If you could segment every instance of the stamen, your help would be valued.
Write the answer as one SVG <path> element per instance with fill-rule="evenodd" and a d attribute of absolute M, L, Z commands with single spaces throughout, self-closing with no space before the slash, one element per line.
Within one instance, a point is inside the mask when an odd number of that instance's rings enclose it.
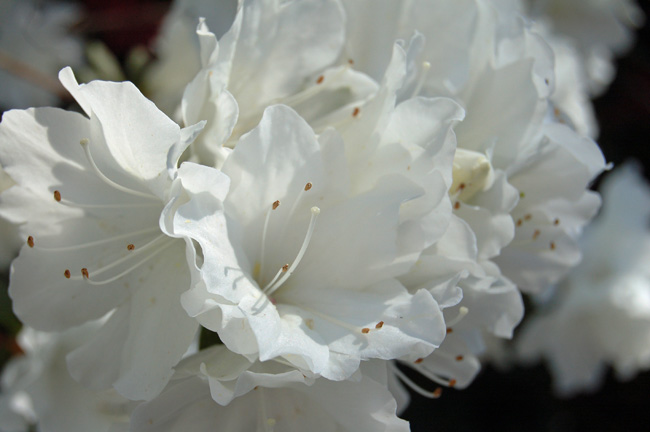
<path fill-rule="evenodd" d="M 446 379 L 428 370 L 424 367 L 417 364 L 410 363 L 406 362 L 400 362 L 413 370 L 414 370 L 426 378 L 440 385 L 451 387 L 455 386 L 458 380 L 452 379 Z"/>
<path fill-rule="evenodd" d="M 452 327 L 456 325 L 466 316 L 469 311 L 467 307 L 463 306 L 462 305 L 459 309 L 458 315 L 453 319 L 452 319 L 447 322 L 447 326 Z M 450 333 L 451 328 L 450 330 L 450 327 L 447 332 Z"/>
<path fill-rule="evenodd" d="M 259 275 L 264 275 L 264 259 L 266 247 L 265 248 L 268 227 L 270 219 L 271 211 L 267 211 L 263 227 L 261 248 L 260 259 Z M 281 201 L 277 200 L 272 203 L 272 210 L 276 210 L 280 206 L 280 202 Z"/>
<path fill-rule="evenodd" d="M 416 86 L 413 91 L 411 95 L 412 98 L 417 96 L 420 92 L 423 86 L 431 66 L 430 62 L 424 61 L 422 64 L 422 70 Z"/>
<path fill-rule="evenodd" d="M 352 116 L 356 118 L 359 114 L 360 112 L 360 108 L 356 107 L 355 107 L 353 111 Z"/>
<path fill-rule="evenodd" d="M 143 208 L 160 206 L 160 203 L 149 203 L 119 204 L 121 203 L 111 204 L 80 204 L 65 200 L 61 200 L 60 203 L 66 206 L 74 208 L 89 209 L 94 209 L 117 208 Z"/>
<path fill-rule="evenodd" d="M 138 191 L 131 189 L 116 183 L 107 177 L 100 171 L 93 158 L 89 148 L 89 140 L 85 138 L 80 141 L 80 142 L 85 154 L 88 161 L 98 177 L 107 184 L 112 187 L 125 193 L 145 198 L 158 200 L 158 198 L 151 194 Z"/>
<path fill-rule="evenodd" d="M 58 252 L 69 251 L 75 251 L 81 249 L 92 247 L 114 242 L 120 240 L 127 238 L 132 238 L 138 235 L 152 233 L 160 230 L 156 227 L 157 228 L 152 228 L 123 234 L 118 236 L 109 237 L 105 239 L 90 242 L 78 245 L 74 245 L 70 246 L 49 248 L 45 247 L 39 247 L 39 250 L 48 251 Z"/>
<path fill-rule="evenodd" d="M 304 188 L 305 191 L 309 191 L 312 187 L 314 185 L 310 182 L 307 182 Z"/>
<path fill-rule="evenodd" d="M 458 361 L 459 361 L 459 362 L 464 360 L 464 356 L 463 355 L 459 355 L 455 357 L 455 360 Z"/>
<path fill-rule="evenodd" d="M 129 260 L 131 260 L 134 255 L 137 255 L 142 253 L 149 249 L 156 243 L 161 239 L 165 238 L 165 235 L 161 234 L 140 248 L 132 254 L 128 254 L 105 266 L 101 268 L 94 271 L 93 274 L 98 275 L 102 274 L 111 269 Z M 87 279 L 88 275 L 88 270 L 86 269 L 82 269 L 82 273 Z M 161 247 L 158 251 L 162 249 Z M 86 271 L 84 275 L 84 270 Z"/>
<path fill-rule="evenodd" d="M 381 321 L 380 322 L 376 324 L 375 328 L 377 329 L 381 329 L 383 327 L 384 323 L 385 322 Z"/>
<path fill-rule="evenodd" d="M 538 238 L 541 233 L 541 231 L 539 230 L 535 230 L 532 237 L 533 239 L 534 240 Z"/>
<path fill-rule="evenodd" d="M 68 279 L 72 278 L 71 277 L 71 273 L 69 269 L 66 269 L 64 272 L 64 276 Z"/>
<path fill-rule="evenodd" d="M 369 328 L 362 328 L 361 331 L 364 334 L 368 334 L 370 330 Z"/>
<path fill-rule="evenodd" d="M 558 218 L 556 218 L 553 223 L 556 226 L 560 224 L 560 219 Z"/>
<path fill-rule="evenodd" d="M 124 271 L 108 279 L 100 281 L 90 280 L 86 271 L 86 282 L 92 285 L 102 285 L 107 284 L 113 282 L 126 275 L 143 264 L 159 254 L 174 244 L 174 240 L 170 239 L 170 241 L 165 245 L 157 249 L 152 253 Z M 103 268 L 96 273 L 103 273 L 107 268 Z"/>
<path fill-rule="evenodd" d="M 322 74 L 316 81 L 317 84 L 321 84 L 323 82 L 324 78 L 324 77 Z"/>
<path fill-rule="evenodd" d="M 550 248 L 551 250 L 555 250 L 556 248 L 556 246 L 554 242 L 551 242 L 550 244 Z"/>
<path fill-rule="evenodd" d="M 421 387 L 413 381 L 405 374 L 394 364 L 389 362 L 390 367 L 397 377 L 412 390 L 424 397 L 431 399 L 435 399 L 440 397 L 442 390 L 439 388 L 432 392 L 426 390 Z"/>
<path fill-rule="evenodd" d="M 454 209 L 458 210 L 460 207 L 460 202 L 458 201 L 456 201 L 454 205 Z"/>
<path fill-rule="evenodd" d="M 291 275 L 300 262 L 306 252 L 308 246 L 311 240 L 315 226 L 316 219 L 320 213 L 320 208 L 315 206 L 311 208 L 311 217 L 306 236 L 300 249 L 294 261 L 288 269 L 288 270 L 283 272 L 283 276 L 268 289 L 267 295 L 270 295 L 278 289 Z"/>
<path fill-rule="evenodd" d="M 276 274 L 273 278 L 262 290 L 265 294 L 268 290 L 281 276 L 284 272 L 285 274 L 288 269 L 288 264 L 285 264 Z"/>
<path fill-rule="evenodd" d="M 56 190 L 55 190 L 53 194 L 54 198 L 57 202 L 60 202 L 62 198 L 61 195 L 60 191 Z"/>
<path fill-rule="evenodd" d="M 86 279 L 90 278 L 89 277 L 89 273 L 87 269 L 88 268 L 82 268 L 81 271 L 82 277 Z"/>
<path fill-rule="evenodd" d="M 135 247 L 134 244 L 130 244 L 128 245 L 127 246 L 127 250 L 132 251 L 136 248 Z"/>
<path fill-rule="evenodd" d="M 424 360 L 423 358 L 419 358 L 414 361 L 415 364 L 419 364 L 423 362 Z"/>
<path fill-rule="evenodd" d="M 302 309 L 329 322 L 338 326 L 346 329 L 350 331 L 351 333 L 356 334 L 359 332 L 359 327 L 355 326 L 323 313 L 310 307 L 305 305 L 301 305 L 301 309 Z"/>
<path fill-rule="evenodd" d="M 27 245 L 31 248 L 33 248 L 35 244 L 34 241 L 34 237 L 32 236 L 28 236 L 27 241 Z"/>

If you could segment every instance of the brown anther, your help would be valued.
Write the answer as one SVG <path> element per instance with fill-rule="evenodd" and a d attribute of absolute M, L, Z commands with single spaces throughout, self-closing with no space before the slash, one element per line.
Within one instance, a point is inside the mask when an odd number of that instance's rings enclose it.
<path fill-rule="evenodd" d="M 556 224 L 556 226 L 560 224 L 560 222 L 559 218 L 556 218 L 553 223 L 555 226 Z"/>
<path fill-rule="evenodd" d="M 414 361 L 415 364 L 419 364 L 423 362 L 424 359 L 423 358 L 419 358 Z"/>
<path fill-rule="evenodd" d="M 528 221 L 532 219 L 532 215 L 531 214 L 527 214 L 524 216 L 524 220 Z"/>
<path fill-rule="evenodd" d="M 541 233 L 540 230 L 535 230 L 533 234 L 533 240 L 537 239 Z"/>
<path fill-rule="evenodd" d="M 321 77 L 320 75 L 316 81 L 317 84 L 321 84 L 324 80 L 324 76 L 322 74 Z"/>
<path fill-rule="evenodd" d="M 385 322 L 381 321 L 377 323 L 375 327 L 377 329 L 381 329 L 383 327 L 384 323 Z"/>
<path fill-rule="evenodd" d="M 62 198 L 61 195 L 61 193 L 57 190 L 55 190 L 53 194 L 54 195 L 54 199 L 58 202 L 60 202 Z"/>
<path fill-rule="evenodd" d="M 365 334 L 369 333 L 370 329 L 368 328 L 362 328 L 361 332 L 364 334 Z"/>
<path fill-rule="evenodd" d="M 523 220 L 522 219 L 518 219 L 516 224 L 517 226 L 521 226 L 523 222 Z"/>
<path fill-rule="evenodd" d="M 35 243 L 34 244 L 34 240 L 33 236 L 29 236 L 27 239 L 27 245 L 31 248 L 33 248 Z"/>
<path fill-rule="evenodd" d="M 135 248 L 134 244 L 128 244 L 127 246 L 127 250 L 132 251 L 135 249 Z"/>
<path fill-rule="evenodd" d="M 354 108 L 352 115 L 353 117 L 357 117 L 358 116 L 360 112 L 360 108 L 356 107 L 357 108 Z"/>
<path fill-rule="evenodd" d="M 456 210 L 460 208 L 460 202 L 458 201 L 456 201 L 454 205 L 454 209 L 456 209 Z"/>
<path fill-rule="evenodd" d="M 555 117 L 559 117 L 561 113 L 559 109 L 557 107 L 556 109 L 555 107 L 554 112 Z"/>
<path fill-rule="evenodd" d="M 451 327 L 447 327 L 446 329 L 446 333 L 449 334 L 453 332 L 453 329 Z"/>
<path fill-rule="evenodd" d="M 87 279 L 89 278 L 89 273 L 87 269 L 88 268 L 82 268 L 81 271 L 82 276 Z"/>
<path fill-rule="evenodd" d="M 465 183 L 460 183 L 458 187 L 458 190 L 464 190 L 466 186 Z"/>
<path fill-rule="evenodd" d="M 549 79 L 547 78 L 544 80 L 546 85 L 549 85 L 550 83 Z"/>
<path fill-rule="evenodd" d="M 433 397 L 435 398 L 439 398 L 442 394 L 443 389 L 441 387 L 437 387 L 432 394 Z"/>
<path fill-rule="evenodd" d="M 259 386 L 255 386 L 253 390 L 258 390 Z"/>
<path fill-rule="evenodd" d="M 450 379 L 449 382 L 449 387 L 453 387 L 452 388 L 456 385 L 457 381 L 456 379 Z"/>
<path fill-rule="evenodd" d="M 463 355 L 460 355 L 456 356 L 455 360 L 461 362 L 459 361 L 463 361 L 464 357 Z"/>
<path fill-rule="evenodd" d="M 284 264 L 286 265 L 283 265 L 281 269 L 282 269 L 282 272 L 287 272 L 289 268 L 289 264 Z"/>
<path fill-rule="evenodd" d="M 354 64 L 354 61 L 351 59 L 349 59 L 348 62 L 351 66 L 352 65 Z"/>
<path fill-rule="evenodd" d="M 551 250 L 555 250 L 556 248 L 556 246 L 554 242 L 551 242 L 550 244 L 550 248 Z"/>
<path fill-rule="evenodd" d="M 306 184 L 304 188 L 305 191 L 309 191 L 312 187 L 313 186 L 311 182 L 310 182 L 306 183 Z"/>
<path fill-rule="evenodd" d="M 274 210 L 278 208 L 280 204 L 280 202 L 281 201 L 277 200 L 272 204 L 272 209 Z"/>
<path fill-rule="evenodd" d="M 71 273 L 69 269 L 66 269 L 64 272 L 64 276 L 68 279 L 70 279 L 71 275 Z"/>

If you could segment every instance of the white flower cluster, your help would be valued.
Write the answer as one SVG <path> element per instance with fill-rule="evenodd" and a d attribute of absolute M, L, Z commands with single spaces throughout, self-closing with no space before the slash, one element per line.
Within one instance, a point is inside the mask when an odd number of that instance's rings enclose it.
<path fill-rule="evenodd" d="M 9 432 L 23 431 L 36 421 L 40 431 L 290 431 L 407 431 L 410 426 L 396 415 L 407 402 L 402 384 L 430 398 L 440 397 L 441 387 L 466 388 L 479 370 L 484 334 L 509 339 L 524 313 L 521 292 L 540 293 L 581 260 L 576 238 L 601 205 L 599 195 L 587 189 L 606 164 L 580 112 L 565 108 L 555 89 L 570 88 L 557 72 L 553 49 L 523 14 L 520 2 L 501 0 L 244 0 L 231 2 L 177 1 L 162 29 L 157 62 L 148 69 L 143 86 L 159 108 L 129 82 L 94 81 L 79 85 L 70 67 L 60 71 L 59 79 L 81 108 L 81 113 L 52 108 L 7 111 L 0 124 L 0 162 L 13 184 L 0 194 L 0 217 L 17 226 L 24 243 L 12 266 L 9 290 L 15 313 L 26 326 L 18 341 L 27 354 L 11 361 L 4 373 L 0 417 Z M 416 372 L 435 383 L 427 391 L 411 379 Z"/>

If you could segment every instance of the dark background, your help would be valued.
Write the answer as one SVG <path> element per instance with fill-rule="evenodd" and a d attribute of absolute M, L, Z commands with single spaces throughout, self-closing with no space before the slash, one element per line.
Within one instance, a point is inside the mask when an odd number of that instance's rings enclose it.
<path fill-rule="evenodd" d="M 432 401 L 413 394 L 411 405 L 402 416 L 411 421 L 412 432 L 445 431 L 552 431 L 556 432 L 583 431 L 650 431 L 650 373 L 643 373 L 629 383 L 618 383 L 610 373 L 605 383 L 598 393 L 561 400 L 553 396 L 550 376 L 544 367 L 516 368 L 504 374 L 487 366 L 468 389 L 459 391 L 446 388 L 441 398 Z M 647 139 L 650 135 L 650 27 L 646 26 L 639 31 L 636 46 L 618 61 L 618 74 L 608 92 L 594 102 L 601 132 L 598 141 L 607 160 L 616 164 L 633 157 L 643 164 L 646 177 L 650 174 L 650 152 Z M 76 29 L 88 38 L 102 40 L 119 56 L 124 56 L 135 43 L 146 45 L 155 34 L 159 22 L 166 10 L 169 1 L 161 0 L 88 0 L 83 3 L 87 9 L 87 17 Z M 5 295 L 0 298 L 0 364 L 18 350 L 12 338 L 18 328 L 17 322 L 7 318 L 10 306 Z M 650 20 L 650 1 L 640 0 L 641 6 Z M 6 287 L 6 276 L 0 275 L 2 285 Z"/>

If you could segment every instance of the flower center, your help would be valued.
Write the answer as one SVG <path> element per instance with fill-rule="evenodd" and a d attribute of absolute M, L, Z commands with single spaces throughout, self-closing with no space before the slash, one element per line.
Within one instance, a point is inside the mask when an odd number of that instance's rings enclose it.
<path fill-rule="evenodd" d="M 488 158 L 483 154 L 473 151 L 460 148 L 456 150 L 453 163 L 453 182 L 449 192 L 453 195 L 458 194 L 457 198 L 464 201 L 470 200 L 476 193 L 489 189 L 494 182 L 494 171 Z"/>

